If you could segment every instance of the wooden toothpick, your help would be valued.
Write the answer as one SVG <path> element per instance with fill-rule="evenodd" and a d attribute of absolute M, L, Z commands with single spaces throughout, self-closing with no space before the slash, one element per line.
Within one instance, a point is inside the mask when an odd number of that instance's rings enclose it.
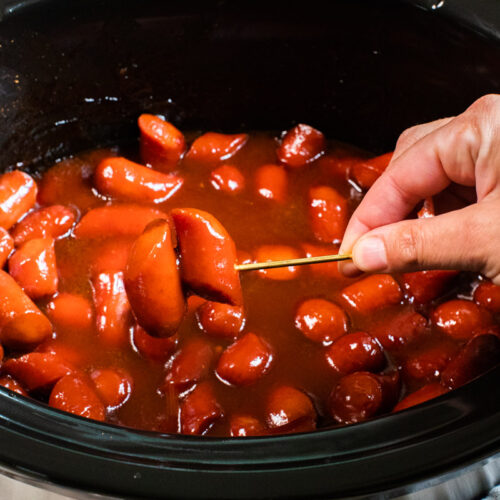
<path fill-rule="evenodd" d="M 238 271 L 249 271 L 253 270 L 277 268 L 295 266 L 323 263 L 348 260 L 352 258 L 350 254 L 336 254 L 334 255 L 330 255 L 311 257 L 274 261 L 262 262 L 243 264 L 236 264 L 234 268 Z"/>

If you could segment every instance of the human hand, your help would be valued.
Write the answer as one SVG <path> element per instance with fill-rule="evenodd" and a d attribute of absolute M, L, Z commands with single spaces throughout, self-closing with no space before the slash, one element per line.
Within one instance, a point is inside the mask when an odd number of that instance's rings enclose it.
<path fill-rule="evenodd" d="M 339 253 L 352 253 L 354 263 L 344 263 L 341 268 L 345 275 L 353 275 L 360 270 L 370 272 L 405 272 L 428 269 L 460 269 L 480 272 L 500 286 L 500 95 L 488 95 L 478 99 L 461 115 L 413 127 L 405 131 L 398 140 L 392 161 L 386 170 L 367 193 L 350 220 Z M 478 201 L 461 209 L 432 217 L 415 220 L 403 220 L 422 199 L 440 193 L 453 183 L 463 186 L 475 186 Z"/>

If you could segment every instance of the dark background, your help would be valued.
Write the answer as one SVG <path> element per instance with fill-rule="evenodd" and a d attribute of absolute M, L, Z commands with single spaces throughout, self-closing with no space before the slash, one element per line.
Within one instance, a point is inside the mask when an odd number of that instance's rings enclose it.
<path fill-rule="evenodd" d="M 420 10 L 404 2 L 348 0 L 323 2 L 245 1 L 240 2 L 218 1 L 62 1 L 40 2 L 22 9 L 14 2 L 8 2 L 0 32 L 0 169 L 19 164 L 35 166 L 86 148 L 123 141 L 136 136 L 135 119 L 143 111 L 163 114 L 183 129 L 235 131 L 243 129 L 285 129 L 298 122 L 309 123 L 331 136 L 377 152 L 392 149 L 399 132 L 411 125 L 459 112 L 480 95 L 500 89 L 500 45 L 448 21 L 450 0 L 440 9 Z M 428 7 L 431 2 L 423 0 L 416 2 Z"/>

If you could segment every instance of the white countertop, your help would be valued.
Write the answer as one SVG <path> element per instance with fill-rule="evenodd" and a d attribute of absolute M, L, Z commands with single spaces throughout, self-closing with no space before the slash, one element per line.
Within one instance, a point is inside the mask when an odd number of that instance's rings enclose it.
<path fill-rule="evenodd" d="M 35 487 L 10 478 L 0 474 L 0 500 L 67 500 L 71 497 L 64 496 L 43 490 Z"/>

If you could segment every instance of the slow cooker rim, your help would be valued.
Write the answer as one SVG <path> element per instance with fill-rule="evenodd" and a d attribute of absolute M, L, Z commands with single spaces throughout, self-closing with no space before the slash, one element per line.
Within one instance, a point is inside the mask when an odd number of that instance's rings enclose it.
<path fill-rule="evenodd" d="M 395 414 L 385 415 L 368 421 L 346 426 L 320 429 L 306 433 L 240 438 L 223 438 L 177 435 L 138 430 L 112 424 L 97 422 L 54 409 L 43 403 L 17 394 L 0 386 L 0 426 L 10 431 L 30 433 L 34 439 L 51 441 L 82 452 L 99 455 L 110 453 L 123 459 L 162 464 L 168 454 L 170 467 L 189 465 L 216 467 L 232 459 L 239 467 L 274 464 L 288 466 L 298 459 L 312 464 L 334 459 L 349 460 L 360 454 L 380 453 L 384 449 L 414 445 L 415 439 L 436 439 L 435 434 L 456 431 L 484 418 L 480 411 L 470 405 L 470 398 L 488 392 L 500 374 L 500 365 L 479 378 L 462 387 L 430 401 Z M 500 400 L 487 416 L 500 422 Z M 297 454 L 292 457 L 280 450 L 284 444 L 292 445 Z M 235 456 L 243 450 L 259 449 L 261 458 L 245 453 L 239 457 Z M 203 461 L 196 450 L 209 452 Z M 388 440 L 387 431 L 392 428 L 393 439 Z M 500 435 L 495 442 L 500 449 Z M 485 446 L 493 442 L 483 439 Z M 135 452 L 125 451 L 129 445 Z M 369 441 L 357 438 L 369 436 Z M 324 446 L 335 442 L 335 447 Z M 425 421 L 433 424 L 421 426 Z M 411 437 L 406 433 L 411 429 Z"/>
<path fill-rule="evenodd" d="M 207 485 L 239 484 L 246 481 L 258 496 L 261 487 L 255 480 L 265 483 L 271 476 L 285 478 L 284 492 L 289 495 L 310 476 L 323 478 L 310 491 L 312 498 L 330 498 L 353 493 L 361 495 L 376 491 L 396 490 L 406 485 L 429 481 L 433 477 L 451 474 L 499 455 L 500 437 L 494 430 L 500 425 L 500 401 L 492 387 L 500 374 L 499 366 L 481 377 L 450 393 L 400 413 L 349 426 L 293 435 L 241 439 L 209 438 L 159 434 L 98 423 L 53 409 L 43 404 L 0 389 L 0 444 L 0 463 L 29 477 L 34 481 L 50 482 L 56 485 L 130 498 L 172 493 L 172 481 L 176 482 L 179 474 L 186 479 L 195 471 L 203 473 Z M 372 446 L 347 454 L 335 454 L 339 436 L 345 436 L 348 442 L 354 435 L 370 441 Z M 404 439 L 388 441 L 388 433 L 397 433 L 398 429 L 407 434 Z M 185 498 L 213 498 L 204 494 L 196 494 L 198 486 L 192 485 L 193 490 Z M 428 429 L 426 433 L 407 433 L 419 427 Z M 360 469 L 366 472 L 362 482 L 356 479 Z M 234 498 L 250 498 L 247 492 Z M 154 442 L 154 457 L 148 446 Z M 484 409 L 477 405 L 482 400 L 486 403 Z M 40 456 L 47 456 L 49 460 L 40 462 Z M 140 454 L 145 445 L 149 454 Z M 326 478 L 336 477 L 334 484 Z"/>

